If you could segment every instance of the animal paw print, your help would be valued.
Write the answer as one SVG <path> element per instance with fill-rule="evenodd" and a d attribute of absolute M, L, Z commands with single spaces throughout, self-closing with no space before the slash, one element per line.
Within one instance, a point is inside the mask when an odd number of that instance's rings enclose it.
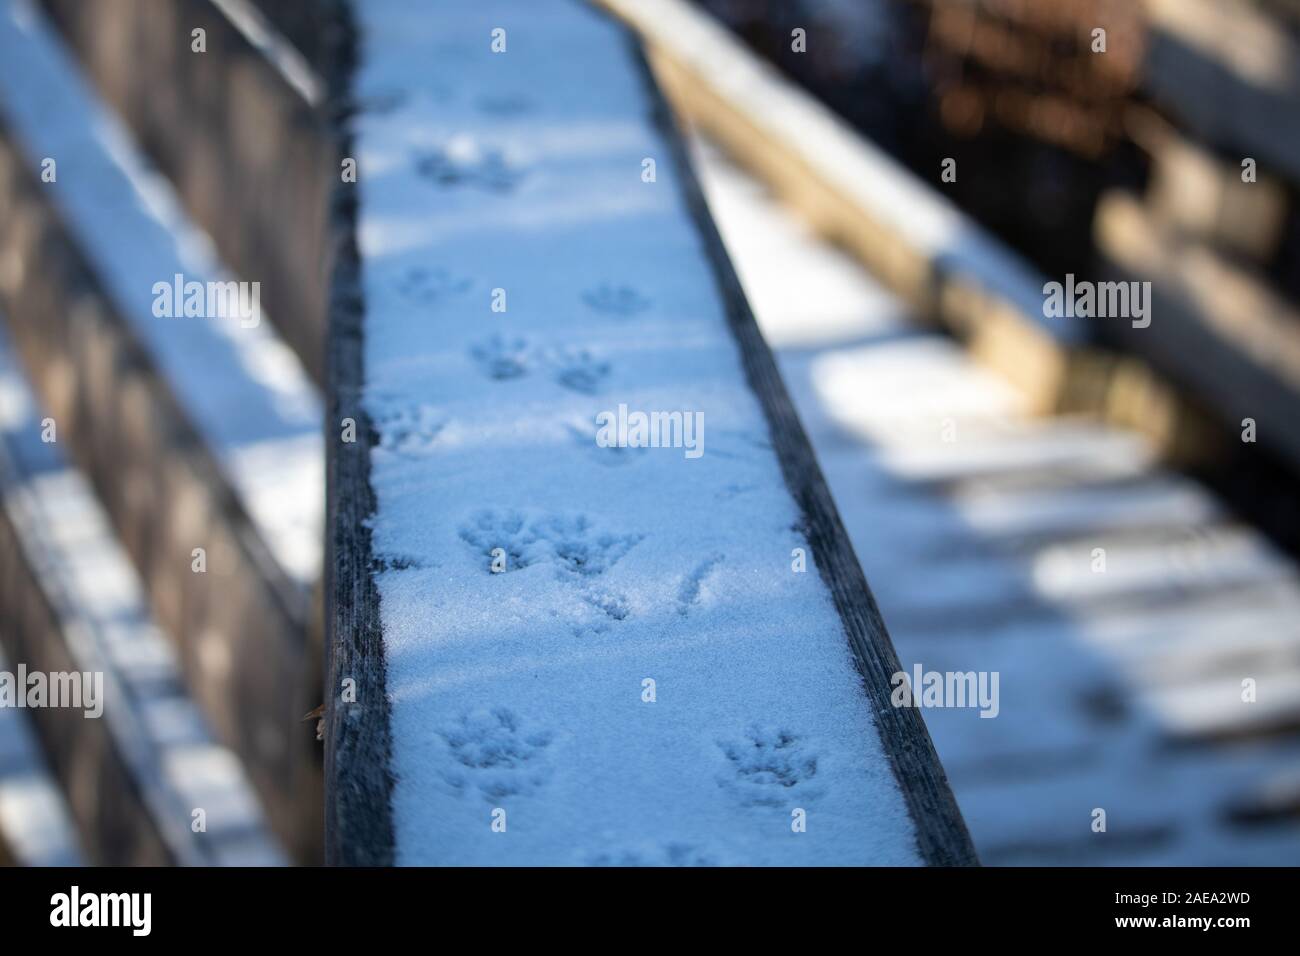
<path fill-rule="evenodd" d="M 650 307 L 651 302 L 631 286 L 605 283 L 583 293 L 582 299 L 593 310 L 606 314 L 629 316 L 642 312 Z"/>
<path fill-rule="evenodd" d="M 615 467 L 628 464 L 636 458 L 645 454 L 648 449 L 614 444 L 603 446 L 598 443 L 595 431 L 568 425 L 566 427 L 574 443 L 591 455 L 597 463 L 609 467 Z"/>
<path fill-rule="evenodd" d="M 470 137 L 462 136 L 451 140 L 442 148 L 416 153 L 414 160 L 416 173 L 442 188 L 472 186 L 492 192 L 503 193 L 512 191 L 523 177 L 523 171 L 512 165 L 501 150 L 483 146 Z"/>
<path fill-rule="evenodd" d="M 504 557 L 503 570 L 507 572 L 525 568 L 547 556 L 545 549 L 538 547 L 538 536 L 534 529 L 527 527 L 524 516 L 515 511 L 499 512 L 485 511 L 479 513 L 473 520 L 460 528 L 459 536 L 468 544 L 487 559 L 487 569 L 491 572 L 495 560 Z"/>
<path fill-rule="evenodd" d="M 433 304 L 450 296 L 465 293 L 473 283 L 468 279 L 455 277 L 442 268 L 430 269 L 419 267 L 413 267 L 406 270 L 397 281 L 396 286 L 397 290 L 402 297 L 421 305 Z"/>
<path fill-rule="evenodd" d="M 380 448 L 410 458 L 417 458 L 428 454 L 435 446 L 438 436 L 446 424 L 446 419 L 431 406 L 422 404 L 416 406 L 391 408 L 380 413 L 374 422 L 380 437 Z"/>
<path fill-rule="evenodd" d="M 551 516 L 538 522 L 535 529 L 539 539 L 546 541 L 560 565 L 565 571 L 582 576 L 596 576 L 605 573 L 641 539 L 641 535 L 598 532 L 585 515 L 570 516 Z"/>
<path fill-rule="evenodd" d="M 642 539 L 640 535 L 597 531 L 585 515 L 551 515 L 529 520 L 516 511 L 497 512 L 483 511 L 459 530 L 461 539 L 488 559 L 488 570 L 492 567 L 493 552 L 497 549 L 504 551 L 506 572 L 544 561 L 554 563 L 562 572 L 587 577 L 603 574 Z"/>
<path fill-rule="evenodd" d="M 810 784 L 818 771 L 818 756 L 799 736 L 787 730 L 775 727 L 754 725 L 750 727 L 743 739 L 736 741 L 720 741 L 719 745 L 730 766 L 731 774 L 719 778 L 720 785 L 731 792 L 746 806 L 784 806 L 794 799 L 806 800 L 819 794 Z"/>
<path fill-rule="evenodd" d="M 554 737 L 548 730 L 526 730 L 520 717 L 508 708 L 496 707 L 489 709 L 476 709 L 464 714 L 454 723 L 438 732 L 447 745 L 455 764 L 444 773 L 444 779 L 459 792 L 475 789 L 489 802 L 496 802 L 511 796 L 532 794 L 546 782 L 551 774 L 546 752 Z"/>
<path fill-rule="evenodd" d="M 528 373 L 530 365 L 527 342 L 521 338 L 506 338 L 499 335 L 495 335 L 486 341 L 474 346 L 470 353 L 485 375 L 495 381 L 504 381 L 522 377 Z"/>
<path fill-rule="evenodd" d="M 567 349 L 557 353 L 549 359 L 556 370 L 556 381 L 565 388 L 584 394 L 596 394 L 610 374 L 610 364 L 596 358 L 586 349 Z"/>
<path fill-rule="evenodd" d="M 693 844 L 672 842 L 659 846 L 649 846 L 606 851 L 588 856 L 585 860 L 586 865 L 597 867 L 711 867 L 720 865 L 715 857 Z"/>

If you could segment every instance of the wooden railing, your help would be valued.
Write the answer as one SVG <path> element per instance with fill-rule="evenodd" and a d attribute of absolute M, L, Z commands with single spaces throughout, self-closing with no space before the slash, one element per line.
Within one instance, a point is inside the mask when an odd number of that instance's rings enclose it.
<path fill-rule="evenodd" d="M 500 527 L 472 546 L 458 521 L 480 508 L 533 506 L 505 484 L 451 487 L 454 411 L 432 426 L 423 411 L 448 400 L 438 373 L 487 362 L 487 375 L 458 397 L 466 429 L 504 400 L 494 384 L 513 376 L 474 351 L 416 336 L 404 358 L 430 371 L 406 382 L 416 422 L 380 414 L 393 384 L 373 345 L 423 319 L 423 308 L 377 297 L 372 279 L 392 265 L 361 238 L 395 209 L 431 210 L 427 183 L 387 184 L 380 167 L 341 177 L 340 158 L 380 156 L 438 184 L 459 177 L 456 150 L 406 155 L 375 130 L 379 91 L 432 126 L 449 121 L 414 88 L 377 91 L 358 64 L 358 36 L 389 35 L 391 64 L 427 64 L 427 36 L 391 32 L 386 4 L 252 4 L 231 0 L 43 0 L 49 24 L 7 26 L 6 51 L 58 33 L 94 86 L 56 84 L 48 107 L 88 123 L 44 126 L 0 79 L 0 305 L 39 408 L 56 423 L 67 466 L 91 486 L 143 588 L 142 609 L 171 639 L 187 693 L 247 775 L 276 840 L 299 862 L 324 858 L 330 863 L 493 862 L 493 855 L 431 850 L 458 825 L 440 817 L 451 756 L 428 749 L 439 728 L 412 724 L 411 697 L 442 707 L 426 688 L 449 677 L 436 642 L 414 681 L 401 647 L 392 576 L 450 563 L 402 606 L 416 620 L 436 622 L 449 600 L 485 612 L 505 582 L 543 614 L 544 574 L 489 576 L 475 549 L 514 554 Z M 522 331 L 515 317 L 562 284 L 575 294 L 573 314 L 536 313 L 538 347 L 521 360 L 559 383 L 520 413 L 557 445 L 544 456 L 555 489 L 542 518 L 618 519 L 574 476 L 610 461 L 585 427 L 626 388 L 705 402 L 714 446 L 704 466 L 683 455 L 653 473 L 657 492 L 715 496 L 710 505 L 666 512 L 625 539 L 648 555 L 660 540 L 705 548 L 652 581 L 625 581 L 630 597 L 583 591 L 609 620 L 624 625 L 629 603 L 658 610 L 629 625 L 652 666 L 663 633 L 680 644 L 678 703 L 695 717 L 647 739 L 667 754 L 702 746 L 727 764 L 727 735 L 775 733 L 773 748 L 834 740 L 827 756 L 800 752 L 808 778 L 781 785 L 835 807 L 828 815 L 852 840 L 811 843 L 855 862 L 975 863 L 974 851 L 918 710 L 890 702 L 899 661 L 810 447 L 702 199 L 669 107 L 630 32 L 592 9 L 558 7 L 524 20 L 562 46 L 568 27 L 596 44 L 605 84 L 558 79 L 521 51 L 512 86 L 472 101 L 479 137 L 516 136 L 519 116 L 535 109 L 555 124 L 549 144 L 577 144 L 565 162 L 590 164 L 591 177 L 563 179 L 546 217 L 500 232 L 503 247 L 531 229 L 548 264 L 539 278 L 510 281 L 513 314 L 466 311 L 441 330 L 453 338 L 482 323 L 486 342 Z M 110 721 L 98 724 L 51 712 L 37 723 L 91 859 L 107 862 L 219 862 L 225 858 L 176 815 L 192 811 Z M 268 320 L 261 355 L 292 350 L 298 370 L 263 379 L 210 344 L 214 382 L 190 381 L 162 322 L 145 314 L 115 245 L 86 221 L 85 178 L 95 178 L 137 275 L 167 281 L 184 260 L 186 221 L 210 233 L 222 266 L 260 286 Z M 278 398 L 321 407 L 327 491 L 323 575 L 288 552 L 278 522 L 294 502 L 265 503 L 276 484 L 242 473 L 243 447 L 214 424 L 202 389 L 217 382 L 240 393 L 248 418 L 281 424 Z M 101 667 L 72 653 L 78 615 L 50 600 L 30 541 L 10 518 L 0 524 L 0 588 L 23 625 L 5 633 L 7 654 L 49 671 Z M 420 443 L 407 478 L 442 490 L 415 519 L 432 543 L 402 552 L 378 536 L 412 520 L 392 498 L 392 448 Z M 754 807 L 777 804 L 739 801 L 735 834 L 719 834 L 735 862 L 819 861 L 816 850 L 753 850 Z M 603 722 L 567 715 L 546 732 L 571 742 L 561 776 L 594 780 L 609 769 L 582 744 Z M 688 684 L 690 675 L 713 673 L 717 687 L 761 658 L 775 682 L 752 701 Z M 563 635 L 563 653 L 542 662 L 564 694 L 591 693 L 579 646 Z M 678 816 L 718 813 L 737 783 L 689 781 Z M 546 544 L 555 574 L 587 583 L 590 539 Z M 462 224 L 505 211 L 491 182 L 460 191 Z M 162 172 L 182 209 L 156 215 L 145 173 Z M 638 290 L 590 272 L 595 254 L 644 276 Z M 671 845 L 676 830 L 655 812 L 633 817 L 646 840 Z M 478 620 L 460 635 L 520 655 L 521 645 Z M 437 276 L 446 244 L 410 251 L 411 275 Z M 625 768 L 603 798 L 634 800 L 645 782 Z M 474 678 L 489 709 L 510 698 L 487 669 Z M 723 587 L 746 626 L 707 608 L 713 586 Z M 22 70 L 73 69 L 72 61 L 25 51 Z M 97 103 L 117 112 L 126 133 L 100 136 Z M 324 700 L 324 706 L 323 751 L 302 715 Z M 582 124 L 609 122 L 617 159 Z M 627 350 L 617 371 L 582 343 Z M 506 850 L 505 859 L 571 863 L 538 850 Z M 658 371 L 637 361 L 647 341 L 663 353 Z M 482 249 L 478 289 L 502 263 Z M 41 179 L 43 156 L 59 158 L 58 185 Z M 637 463 L 607 479 L 630 494 Z M 692 613 L 701 617 L 696 646 L 679 632 Z M 587 863 L 601 849 L 595 837 L 574 848 Z M 487 50 L 491 31 L 454 42 Z M 572 342 L 546 340 L 559 319 Z M 324 662 L 315 601 L 323 593 Z M 203 30 L 205 52 L 190 50 L 193 30 Z"/>

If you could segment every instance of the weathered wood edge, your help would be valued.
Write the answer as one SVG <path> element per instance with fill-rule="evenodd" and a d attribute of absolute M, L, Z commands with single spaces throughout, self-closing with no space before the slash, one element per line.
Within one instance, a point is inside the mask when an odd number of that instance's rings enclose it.
<path fill-rule="evenodd" d="M 674 115 L 655 78 L 637 36 L 611 14 L 606 14 L 623 34 L 641 71 L 652 106 L 652 119 L 668 143 L 685 200 L 705 248 L 717 287 L 738 345 L 748 382 L 762 405 L 785 480 L 803 515 L 803 527 L 822 578 L 831 592 L 880 733 L 882 746 L 887 754 L 914 823 L 921 857 L 930 865 L 972 865 L 978 862 L 971 839 L 921 716 L 914 708 L 895 708 L 890 702 L 891 676 L 902 670 L 876 603 L 772 355 L 759 330 L 738 277 L 709 210 Z"/>
<path fill-rule="evenodd" d="M 14 346 L 41 401 L 68 439 L 69 458 L 87 475 L 144 584 L 154 617 L 177 645 L 188 689 L 220 739 L 239 757 L 266 810 L 267 822 L 297 860 L 311 862 L 319 857 L 316 797 L 320 790 L 319 760 L 309 729 L 298 721 L 315 695 L 305 680 L 313 651 L 305 637 L 309 595 L 281 569 L 166 381 L 100 284 L 68 228 L 28 168 L 4 122 L 0 120 L 0 257 L 29 264 L 24 271 L 0 276 L 0 290 Z M 214 634 L 230 664 L 225 676 L 215 680 L 199 647 Z M 208 548 L 209 568 L 205 575 L 191 572 L 191 548 L 198 543 Z M 281 756 L 266 753 L 266 733 L 273 733 Z M 181 514 L 190 523 L 182 534 L 177 523 Z"/>
<path fill-rule="evenodd" d="M 103 97 L 130 127 L 143 150 L 172 183 L 189 214 L 211 234 L 224 260 L 242 279 L 261 281 L 261 295 L 268 317 L 317 385 L 324 381 L 327 280 L 324 271 L 328 197 L 337 165 L 325 115 L 293 88 L 211 0 L 41 0 L 46 12 Z M 206 30 L 207 53 L 190 53 L 190 30 Z M 135 49 L 127 56 L 106 39 L 127 37 Z"/>
<path fill-rule="evenodd" d="M 340 182 L 335 185 L 329 214 L 334 258 L 329 303 L 327 366 L 327 510 L 325 575 L 326 623 L 325 728 L 325 861 L 330 865 L 391 866 L 396 862 L 391 800 L 392 791 L 390 717 L 378 592 L 369 522 L 377 507 L 370 480 L 370 454 L 378 439 L 364 408 L 364 302 L 356 227 L 360 184 Z M 330 0 L 338 25 L 326 72 L 335 136 L 341 155 L 352 155 L 352 80 L 359 54 L 357 28 L 347 0 Z M 340 694 L 345 678 L 355 681 L 355 703 L 343 703 Z M 356 442 L 341 441 L 344 418 L 355 421 Z"/>

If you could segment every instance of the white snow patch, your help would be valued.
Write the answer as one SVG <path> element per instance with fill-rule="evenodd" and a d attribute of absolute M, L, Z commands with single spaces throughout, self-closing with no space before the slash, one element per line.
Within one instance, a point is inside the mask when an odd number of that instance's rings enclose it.
<path fill-rule="evenodd" d="M 428 8 L 381 0 L 356 7 L 365 43 L 356 92 L 362 101 L 397 101 L 393 110 L 362 113 L 356 122 L 358 150 L 368 159 L 359 214 L 366 316 L 366 405 L 381 437 L 370 476 L 378 498 L 373 547 L 386 568 L 379 583 L 392 715 L 395 826 L 400 863 L 631 864 L 917 864 L 914 829 L 878 735 L 835 609 L 809 554 L 809 573 L 792 573 L 792 549 L 810 550 L 773 452 L 761 408 L 747 386 L 702 245 L 679 193 L 679 171 L 650 116 L 650 102 L 621 30 L 580 3 L 451 2 Z M 633 409 L 704 412 L 705 454 L 687 461 L 680 450 L 597 448 L 595 416 L 623 402 Z M 507 30 L 507 53 L 489 50 L 495 27 Z M 791 832 L 795 808 L 807 810 L 807 833 Z M 495 288 L 507 290 L 507 312 L 490 311 Z M 507 832 L 492 832 L 493 809 L 507 810 Z M 505 574 L 489 570 L 497 546 L 507 555 Z M 656 681 L 657 702 L 642 702 L 644 678 Z M 656 160 L 656 183 L 640 178 L 646 157 Z"/>

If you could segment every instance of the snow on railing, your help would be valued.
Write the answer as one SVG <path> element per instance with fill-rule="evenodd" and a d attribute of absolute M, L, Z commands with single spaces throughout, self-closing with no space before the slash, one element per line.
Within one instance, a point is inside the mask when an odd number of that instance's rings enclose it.
<path fill-rule="evenodd" d="M 339 185 L 340 248 L 331 323 L 327 590 L 326 857 L 334 863 L 970 863 L 974 852 L 919 715 L 888 701 L 897 658 L 804 434 L 712 224 L 670 115 L 636 46 L 616 23 L 578 4 L 447 3 L 425 8 L 381 0 L 356 6 L 361 47 L 349 97 L 363 108 L 344 129 L 344 154 L 360 157 L 360 182 Z"/>

